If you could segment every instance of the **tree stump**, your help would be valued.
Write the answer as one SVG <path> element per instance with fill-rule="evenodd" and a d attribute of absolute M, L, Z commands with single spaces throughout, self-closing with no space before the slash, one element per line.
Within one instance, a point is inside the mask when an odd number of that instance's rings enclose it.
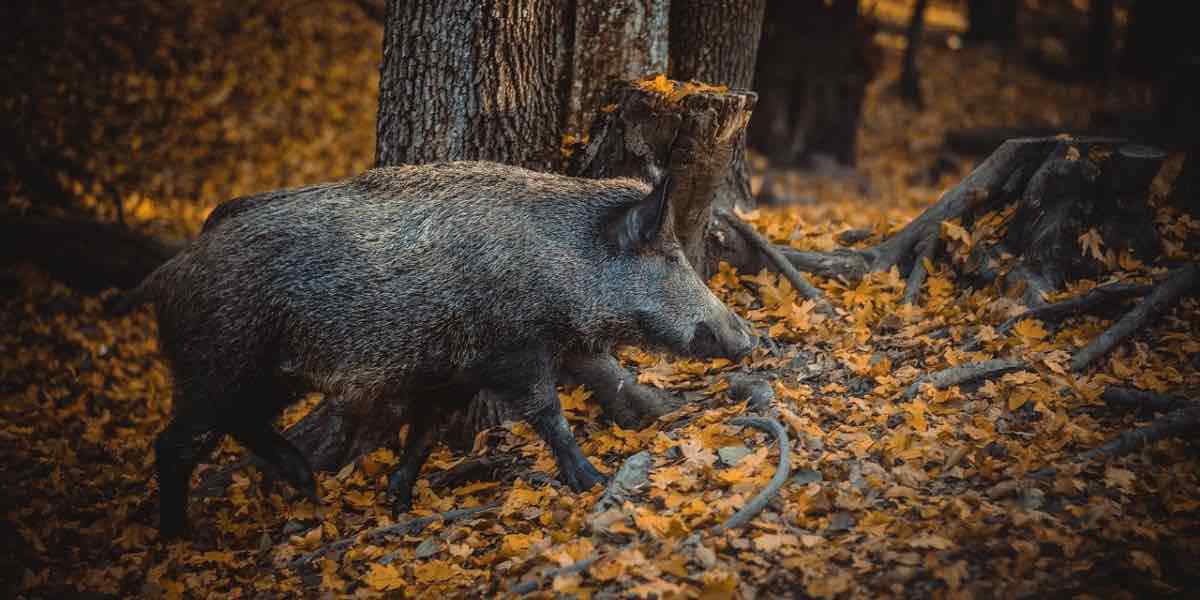
<path fill-rule="evenodd" d="M 731 91 L 703 84 L 674 82 L 661 77 L 638 82 L 621 82 L 612 87 L 590 132 L 589 141 L 576 147 L 567 174 L 582 177 L 632 177 L 655 183 L 666 175 L 671 181 L 669 196 L 674 230 L 690 263 L 705 278 L 714 271 L 720 260 L 734 258 L 732 250 L 747 254 L 745 248 L 713 243 L 712 237 L 731 237 L 720 232 L 720 224 L 712 218 L 714 208 L 730 210 L 753 203 L 734 158 L 736 147 L 743 143 L 746 128 L 758 96 L 750 91 Z"/>

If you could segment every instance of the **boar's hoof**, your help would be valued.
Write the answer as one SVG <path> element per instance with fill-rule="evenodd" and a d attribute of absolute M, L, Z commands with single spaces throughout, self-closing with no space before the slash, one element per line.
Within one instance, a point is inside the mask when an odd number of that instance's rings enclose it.
<path fill-rule="evenodd" d="M 412 506 L 412 490 L 414 482 L 404 473 L 403 469 L 398 469 L 389 476 L 388 488 L 388 492 L 393 499 L 393 512 L 397 515 L 408 512 Z"/>
<path fill-rule="evenodd" d="M 561 474 L 563 480 L 574 492 L 582 492 L 590 490 L 597 484 L 605 484 L 608 478 L 593 467 L 590 462 L 585 460 L 573 468 L 564 470 Z"/>

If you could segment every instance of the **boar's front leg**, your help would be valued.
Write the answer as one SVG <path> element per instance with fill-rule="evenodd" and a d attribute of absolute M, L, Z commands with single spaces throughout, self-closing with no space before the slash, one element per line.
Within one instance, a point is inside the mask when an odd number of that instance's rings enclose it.
<path fill-rule="evenodd" d="M 390 475 L 388 488 L 393 500 L 393 509 L 396 514 L 404 513 L 411 509 L 413 488 L 423 466 L 431 453 L 437 439 L 439 419 L 436 412 L 445 408 L 433 406 L 430 402 L 410 406 L 411 413 L 408 418 L 408 432 L 406 438 L 402 464 Z"/>
<path fill-rule="evenodd" d="M 550 448 L 556 461 L 562 481 L 575 491 L 585 491 L 605 481 L 605 477 L 595 469 L 583 454 L 562 412 L 555 386 L 557 371 L 547 352 L 525 351 L 508 356 L 498 362 L 486 385 L 507 402 L 512 403 L 518 414 L 529 423 Z"/>

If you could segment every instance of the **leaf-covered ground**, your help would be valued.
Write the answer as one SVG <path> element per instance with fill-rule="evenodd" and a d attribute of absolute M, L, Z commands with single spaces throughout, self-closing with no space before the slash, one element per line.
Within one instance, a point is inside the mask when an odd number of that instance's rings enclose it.
<path fill-rule="evenodd" d="M 395 517 L 383 492 L 395 454 L 383 447 L 337 473 L 320 475 L 320 508 L 247 466 L 224 489 L 195 493 L 189 514 L 197 533 L 192 541 L 164 544 L 156 540 L 157 485 L 152 475 L 152 442 L 170 411 L 170 376 L 156 352 L 155 325 L 148 309 L 115 320 L 103 317 L 98 296 L 82 296 L 30 268 L 9 269 L 0 314 L 0 506 L 3 510 L 0 570 L 5 596 L 43 597 L 495 596 L 558 567 L 595 557 L 587 571 L 540 579 L 541 589 L 587 597 L 965 597 L 1185 595 L 1200 586 L 1200 457 L 1190 440 L 1167 440 L 1116 460 L 1080 465 L 1071 459 L 1152 416 L 1107 407 L 1098 396 L 1111 383 L 1195 397 L 1200 378 L 1200 302 L 1189 298 L 1079 376 L 1063 367 L 1070 355 L 1110 324 L 1113 314 L 1079 316 L 1055 325 L 1026 320 L 1003 335 L 988 333 L 1022 307 L 993 289 L 967 290 L 944 265 L 934 265 L 919 309 L 899 306 L 905 282 L 895 273 L 877 273 L 855 286 L 814 278 L 835 304 L 836 315 L 821 315 L 775 275 L 721 271 L 711 283 L 727 302 L 777 342 L 741 364 L 680 360 L 627 348 L 621 355 L 648 383 L 684 393 L 693 402 L 642 431 L 623 430 L 601 420 L 585 389 L 562 390 L 562 402 L 586 455 L 611 474 L 632 454 L 646 450 L 652 458 L 649 482 L 621 506 L 594 512 L 600 490 L 575 495 L 533 472 L 554 476 L 553 458 L 528 427 L 517 423 L 480 437 L 471 455 L 437 449 L 417 486 L 413 512 Z M 1079 123 L 1101 102 L 1092 89 L 1042 80 L 984 50 L 929 50 L 924 58 L 929 109 L 917 115 L 885 92 L 898 70 L 894 52 L 867 100 L 860 153 L 866 178 L 793 181 L 815 204 L 744 215 L 772 240 L 808 249 L 829 249 L 848 228 L 868 230 L 867 245 L 903 225 L 971 167 L 965 161 L 928 188 L 909 183 L 935 157 L 943 130 L 972 124 Z M 198 199 L 199 210 L 156 212 L 155 198 L 176 198 L 149 179 L 134 219 L 173 218 L 173 226 L 192 231 L 217 198 L 203 180 L 242 192 L 331 178 L 364 166 L 331 149 L 330 140 L 354 140 L 360 162 L 369 160 L 374 116 L 339 121 L 335 106 L 313 106 L 312 133 L 281 138 L 264 104 L 240 103 L 220 121 L 247 148 L 244 162 L 207 154 L 203 135 L 178 151 L 176 170 L 189 172 L 195 186 L 173 194 Z M 303 40 L 281 35 L 276 44 L 227 66 L 253 88 L 249 72 L 277 83 L 280 106 L 304 106 L 313 93 L 368 107 L 375 101 L 373 69 L 263 58 L 260 52 L 292 57 Z M 772 382 L 774 410 L 792 438 L 790 481 L 749 526 L 725 533 L 714 529 L 769 481 L 780 459 L 774 441 L 759 431 L 725 424 L 748 408 L 730 398 L 726 375 L 751 372 Z M 924 391 L 909 401 L 900 396 L 922 373 L 1003 355 L 1023 357 L 1033 367 L 976 385 Z M 379 46 L 379 29 L 352 12 L 329 16 L 300 10 L 309 34 L 338 47 Z M 483 457 L 513 457 L 516 476 L 431 488 L 427 477 Z M 1175 259 L 1187 259 L 1200 224 L 1162 208 L 1158 222 Z M 1155 268 L 1116 259 L 1106 281 L 1148 281 Z M 429 519 L 387 531 L 378 528 L 426 516 L 495 505 L 459 519 Z M 213 458 L 214 465 L 240 461 L 243 450 L 227 440 Z M 294 157 L 303 157 L 305 172 L 288 176 Z M 1057 468 L 1052 478 L 1028 476 L 1047 466 Z M 962 349 L 973 338 L 986 340 L 976 353 Z M 1067 296 L 1102 282 L 1078 282 Z M 204 465 L 194 483 L 218 466 Z"/>

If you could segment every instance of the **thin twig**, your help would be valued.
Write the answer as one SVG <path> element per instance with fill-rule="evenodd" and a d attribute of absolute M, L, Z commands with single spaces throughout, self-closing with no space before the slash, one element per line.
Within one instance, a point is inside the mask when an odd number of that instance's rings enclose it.
<path fill-rule="evenodd" d="M 744 416 L 731 419 L 728 424 L 753 427 L 774 435 L 777 441 L 780 455 L 779 464 L 774 475 L 765 488 L 716 529 L 717 533 L 743 526 L 758 514 L 785 483 L 790 473 L 790 444 L 786 430 L 776 419 Z"/>
<path fill-rule="evenodd" d="M 1134 332 L 1142 329 L 1153 319 L 1175 304 L 1181 296 L 1194 292 L 1200 279 L 1200 266 L 1192 263 L 1171 272 L 1167 279 L 1160 283 L 1145 299 L 1102 334 L 1076 353 L 1072 360 L 1071 370 L 1077 372 L 1084 370 L 1096 360 L 1104 355 Z"/>

